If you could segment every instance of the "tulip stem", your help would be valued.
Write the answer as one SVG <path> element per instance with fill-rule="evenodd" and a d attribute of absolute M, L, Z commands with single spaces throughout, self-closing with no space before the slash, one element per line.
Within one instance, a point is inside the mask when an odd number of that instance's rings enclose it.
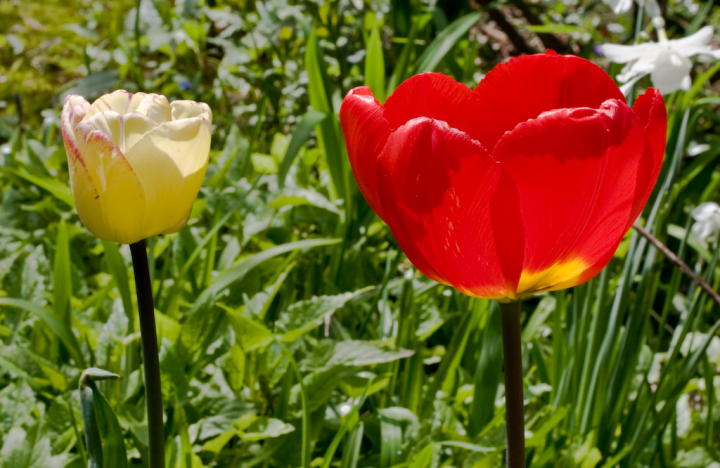
<path fill-rule="evenodd" d="M 507 457 L 506 464 L 507 468 L 525 468 L 525 451 L 523 385 L 521 332 L 520 317 L 521 313 L 520 300 L 506 303 L 499 303 L 502 317 L 503 354 L 504 362 L 505 394 L 507 449 Z"/>
<path fill-rule="evenodd" d="M 133 263 L 138 305 L 145 380 L 145 388 L 148 422 L 149 442 L 148 447 L 150 468 L 165 468 L 164 432 L 163 409 L 158 348 L 152 291 L 145 240 L 142 240 L 130 246 Z"/>

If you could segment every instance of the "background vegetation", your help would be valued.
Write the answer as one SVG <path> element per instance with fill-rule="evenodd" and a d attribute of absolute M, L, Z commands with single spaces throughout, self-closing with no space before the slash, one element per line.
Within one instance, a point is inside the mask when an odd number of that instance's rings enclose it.
<path fill-rule="evenodd" d="M 499 310 L 494 303 L 463 296 L 416 273 L 386 227 L 368 207 L 352 178 L 336 114 L 346 91 L 367 82 L 381 99 L 412 73 L 440 70 L 471 86 L 507 57 L 551 49 L 596 60 L 614 76 L 620 70 L 595 55 L 596 44 L 633 42 L 638 8 L 617 16 L 601 1 L 303 0 L 137 0 L 0 0 L 0 464 L 2 468 L 87 467 L 78 386 L 80 373 L 91 365 L 123 376 L 96 384 L 110 409 L 100 420 L 107 467 L 146 466 L 147 438 L 133 279 L 127 247 L 98 241 L 79 223 L 70 193 L 65 152 L 59 132 L 59 111 L 64 96 L 73 93 L 92 99 L 117 87 L 207 102 L 214 111 L 213 147 L 207 175 L 186 230 L 149 240 L 160 341 L 169 467 L 300 467 L 304 445 L 315 467 L 502 467 L 505 431 Z M 534 297 L 522 304 L 528 458 L 531 467 L 720 467 L 719 307 L 660 253 L 632 231 L 602 275 L 577 288 Z M 690 233 L 692 207 L 720 197 L 720 74 L 713 63 L 697 63 L 693 70 L 694 88 L 666 96 L 670 117 L 666 161 L 656 189 L 641 219 L 649 229 L 717 289 L 720 282 L 717 242 L 706 245 Z M 661 1 L 670 38 L 680 38 L 704 24 L 720 24 L 720 7 L 712 1 Z M 639 38 L 655 36 L 651 25 L 644 20 Z"/>

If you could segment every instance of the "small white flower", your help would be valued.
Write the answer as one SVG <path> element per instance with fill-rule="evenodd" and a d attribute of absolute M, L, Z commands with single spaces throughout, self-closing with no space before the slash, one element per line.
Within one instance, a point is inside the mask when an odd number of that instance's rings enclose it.
<path fill-rule="evenodd" d="M 694 34 L 679 40 L 668 40 L 664 31 L 662 18 L 656 17 L 654 21 L 658 30 L 660 42 L 649 42 L 630 46 L 611 44 L 600 45 L 603 54 L 615 63 L 628 63 L 621 74 L 617 76 L 618 81 L 624 83 L 620 90 L 626 95 L 632 86 L 642 77 L 650 74 L 653 85 L 664 95 L 680 89 L 686 90 L 690 89 L 691 83 L 690 72 L 692 64 L 689 58 L 696 55 L 710 56 L 716 59 L 720 59 L 720 50 L 714 50 L 708 45 L 713 35 L 713 28 L 709 26 L 704 27 Z"/>
<path fill-rule="evenodd" d="M 701 242 L 705 244 L 708 237 L 720 229 L 720 206 L 713 202 L 705 202 L 696 207 L 691 214 L 696 221 L 692 227 L 692 233 L 696 235 Z"/>
<path fill-rule="evenodd" d="M 629 11 L 634 0 L 602 0 L 612 8 L 615 14 L 620 14 Z M 645 7 L 645 13 L 649 16 L 653 17 L 661 14 L 659 6 L 656 0 L 635 0 L 638 5 Z"/>

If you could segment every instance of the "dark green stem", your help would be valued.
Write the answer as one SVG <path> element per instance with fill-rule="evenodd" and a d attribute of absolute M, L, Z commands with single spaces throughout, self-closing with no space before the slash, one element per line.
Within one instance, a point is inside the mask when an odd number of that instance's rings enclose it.
<path fill-rule="evenodd" d="M 152 291 L 145 240 L 130 245 L 133 263 L 138 305 L 145 380 L 145 387 L 148 421 L 149 443 L 149 468 L 164 468 L 165 464 L 163 408 L 157 338 Z"/>
<path fill-rule="evenodd" d="M 506 429 L 507 439 L 507 468 L 525 468 L 524 410 L 523 397 L 523 383 L 520 308 L 520 301 L 514 301 L 507 303 L 500 303 L 502 319 L 503 351 L 505 382 Z"/>

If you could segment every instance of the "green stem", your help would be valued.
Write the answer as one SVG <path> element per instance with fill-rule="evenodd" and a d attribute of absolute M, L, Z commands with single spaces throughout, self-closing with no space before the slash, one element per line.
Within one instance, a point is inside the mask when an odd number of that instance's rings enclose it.
<path fill-rule="evenodd" d="M 145 387 L 148 421 L 149 442 L 148 447 L 150 468 L 164 468 L 165 464 L 163 408 L 157 338 L 152 291 L 145 240 L 130 245 L 133 263 L 138 306 L 145 380 Z"/>
<path fill-rule="evenodd" d="M 302 419 L 302 449 L 301 453 L 302 465 L 303 468 L 310 468 L 310 423 L 309 404 L 305 385 L 297 363 L 294 357 L 285 344 L 278 340 L 275 341 L 281 346 L 283 351 L 290 360 L 290 364 L 295 374 L 299 384 L 302 403 L 302 408 L 303 412 Z"/>
<path fill-rule="evenodd" d="M 520 308 L 520 301 L 513 301 L 508 303 L 499 303 L 502 317 L 503 355 L 504 360 L 505 384 L 506 430 L 507 440 L 507 468 L 525 468 L 524 408 L 523 397 L 523 383 Z"/>

